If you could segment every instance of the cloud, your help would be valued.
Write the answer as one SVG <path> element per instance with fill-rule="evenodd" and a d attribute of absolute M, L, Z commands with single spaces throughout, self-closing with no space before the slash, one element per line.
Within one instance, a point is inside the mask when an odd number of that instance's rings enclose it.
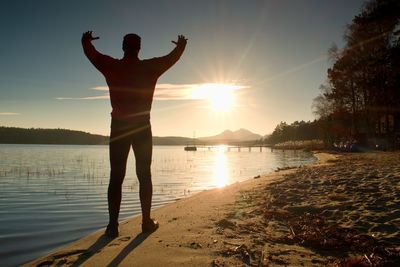
<path fill-rule="evenodd" d="M 198 83 L 194 84 L 157 84 L 154 97 L 155 100 L 197 100 L 206 99 L 208 95 L 214 91 L 235 91 L 243 89 L 248 87 L 248 86 L 232 84 L 206 83 Z"/>
<path fill-rule="evenodd" d="M 161 84 L 157 84 L 156 89 L 154 95 L 154 100 L 187 100 L 191 99 L 191 93 L 193 89 L 200 86 L 200 84 L 176 84 L 165 83 Z M 107 91 L 109 90 L 108 86 L 96 86 L 89 89 L 100 91 Z M 102 98 L 91 98 L 86 97 L 82 98 L 56 98 L 61 100 L 70 99 L 85 99 L 83 100 L 92 99 L 104 99 Z M 110 98 L 107 95 L 106 98 Z"/>
<path fill-rule="evenodd" d="M 93 90 L 105 91 L 108 91 L 109 90 L 108 86 L 97 86 L 95 87 L 90 88 Z"/>
<path fill-rule="evenodd" d="M 248 86 L 232 84 L 205 83 L 181 84 L 161 83 L 156 85 L 154 96 L 154 100 L 197 100 L 206 98 L 207 92 L 215 90 L 230 90 L 234 91 L 246 88 L 248 88 Z M 79 97 L 57 97 L 56 100 L 90 100 L 109 99 L 109 94 L 97 96 Z M 89 89 L 100 91 L 107 91 L 109 90 L 108 86 L 97 86 Z"/>
<path fill-rule="evenodd" d="M 109 99 L 109 95 L 102 95 L 100 96 L 81 97 L 76 97 L 78 98 L 72 97 L 56 97 L 57 100 L 94 100 L 105 99 Z"/>
<path fill-rule="evenodd" d="M 6 115 L 4 116 L 11 115 L 20 115 L 20 113 L 10 112 L 0 112 L 0 115 Z"/>
<path fill-rule="evenodd" d="M 191 93 L 192 95 L 193 90 L 199 86 L 199 84 L 158 84 L 157 83 L 156 88 L 154 95 L 154 99 L 157 100 L 192 100 Z"/>

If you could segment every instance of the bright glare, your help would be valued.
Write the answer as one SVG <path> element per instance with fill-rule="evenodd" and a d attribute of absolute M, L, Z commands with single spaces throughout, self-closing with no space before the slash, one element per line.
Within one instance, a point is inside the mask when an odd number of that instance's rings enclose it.
<path fill-rule="evenodd" d="M 195 88 L 192 92 L 192 97 L 198 99 L 204 99 L 208 100 L 211 108 L 215 111 L 226 112 L 230 110 L 234 104 L 235 98 L 235 91 L 244 87 L 242 86 L 231 84 L 207 83 Z"/>
<path fill-rule="evenodd" d="M 219 188 L 223 187 L 228 184 L 229 176 L 228 171 L 228 167 L 225 152 L 225 146 L 219 146 L 217 150 L 215 157 L 213 169 L 213 174 L 214 184 Z"/>

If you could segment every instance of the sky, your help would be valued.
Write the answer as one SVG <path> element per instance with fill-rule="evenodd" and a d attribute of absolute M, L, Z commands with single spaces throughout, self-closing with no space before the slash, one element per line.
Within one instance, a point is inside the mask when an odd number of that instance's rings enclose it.
<path fill-rule="evenodd" d="M 0 126 L 70 129 L 105 135 L 109 134 L 111 109 L 105 79 L 91 64 L 83 54 L 80 39 L 83 32 L 91 30 L 101 38 L 92 42 L 100 52 L 116 58 L 123 58 L 122 39 L 126 33 L 135 33 L 141 36 L 143 44 L 138 58 L 144 59 L 166 55 L 175 47 L 172 42 L 181 33 L 189 39 L 186 49 L 179 61 L 159 79 L 151 112 L 153 136 L 211 136 L 227 129 L 234 130 L 244 128 L 262 135 L 271 133 L 277 124 L 283 121 L 290 123 L 297 120 L 313 120 L 312 101 L 319 93 L 319 87 L 326 82 L 326 72 L 330 65 L 326 52 L 334 43 L 343 48 L 343 35 L 345 28 L 360 11 L 363 0 L 325 0 L 201 1 L 24 1 L 3 1 L 0 13 L 0 30 L 2 35 L 0 45 Z"/>

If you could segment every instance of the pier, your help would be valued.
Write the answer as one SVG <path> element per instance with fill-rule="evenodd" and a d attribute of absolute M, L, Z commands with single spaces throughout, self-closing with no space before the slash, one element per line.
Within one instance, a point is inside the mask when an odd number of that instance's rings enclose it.
<path fill-rule="evenodd" d="M 242 151 L 249 151 L 247 152 L 257 151 L 262 152 L 263 150 L 270 149 L 271 152 L 275 150 L 283 151 L 283 152 L 287 150 L 290 151 L 294 151 L 303 150 L 308 151 L 312 150 L 312 147 L 310 148 L 298 146 L 276 146 L 269 144 L 258 145 L 260 144 L 256 145 L 200 145 L 192 146 L 196 148 L 192 150 L 188 150 L 186 149 L 184 150 L 191 151 L 195 151 L 201 149 L 210 151 L 215 150 L 219 150 L 222 148 L 226 151 L 228 152 L 233 151 L 241 152 Z"/>
<path fill-rule="evenodd" d="M 230 151 L 236 151 L 240 152 L 244 150 L 247 151 L 251 152 L 252 151 L 257 151 L 261 152 L 264 150 L 262 149 L 271 148 L 269 149 L 273 150 L 273 147 L 270 145 L 196 145 L 197 150 L 201 149 L 205 149 L 210 151 L 212 150 L 216 150 L 221 149 L 221 146 L 225 150 L 229 152 Z"/>

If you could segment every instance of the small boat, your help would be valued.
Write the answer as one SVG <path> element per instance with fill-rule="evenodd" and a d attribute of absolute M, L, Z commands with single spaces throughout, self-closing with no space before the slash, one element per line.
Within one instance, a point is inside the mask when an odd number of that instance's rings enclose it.
<path fill-rule="evenodd" d="M 194 145 L 188 145 L 184 147 L 184 150 L 187 151 L 197 151 L 197 147 Z"/>
<path fill-rule="evenodd" d="M 195 144 L 195 132 L 193 135 L 193 144 L 191 145 L 186 145 L 184 148 L 185 151 L 197 151 L 197 148 Z"/>

